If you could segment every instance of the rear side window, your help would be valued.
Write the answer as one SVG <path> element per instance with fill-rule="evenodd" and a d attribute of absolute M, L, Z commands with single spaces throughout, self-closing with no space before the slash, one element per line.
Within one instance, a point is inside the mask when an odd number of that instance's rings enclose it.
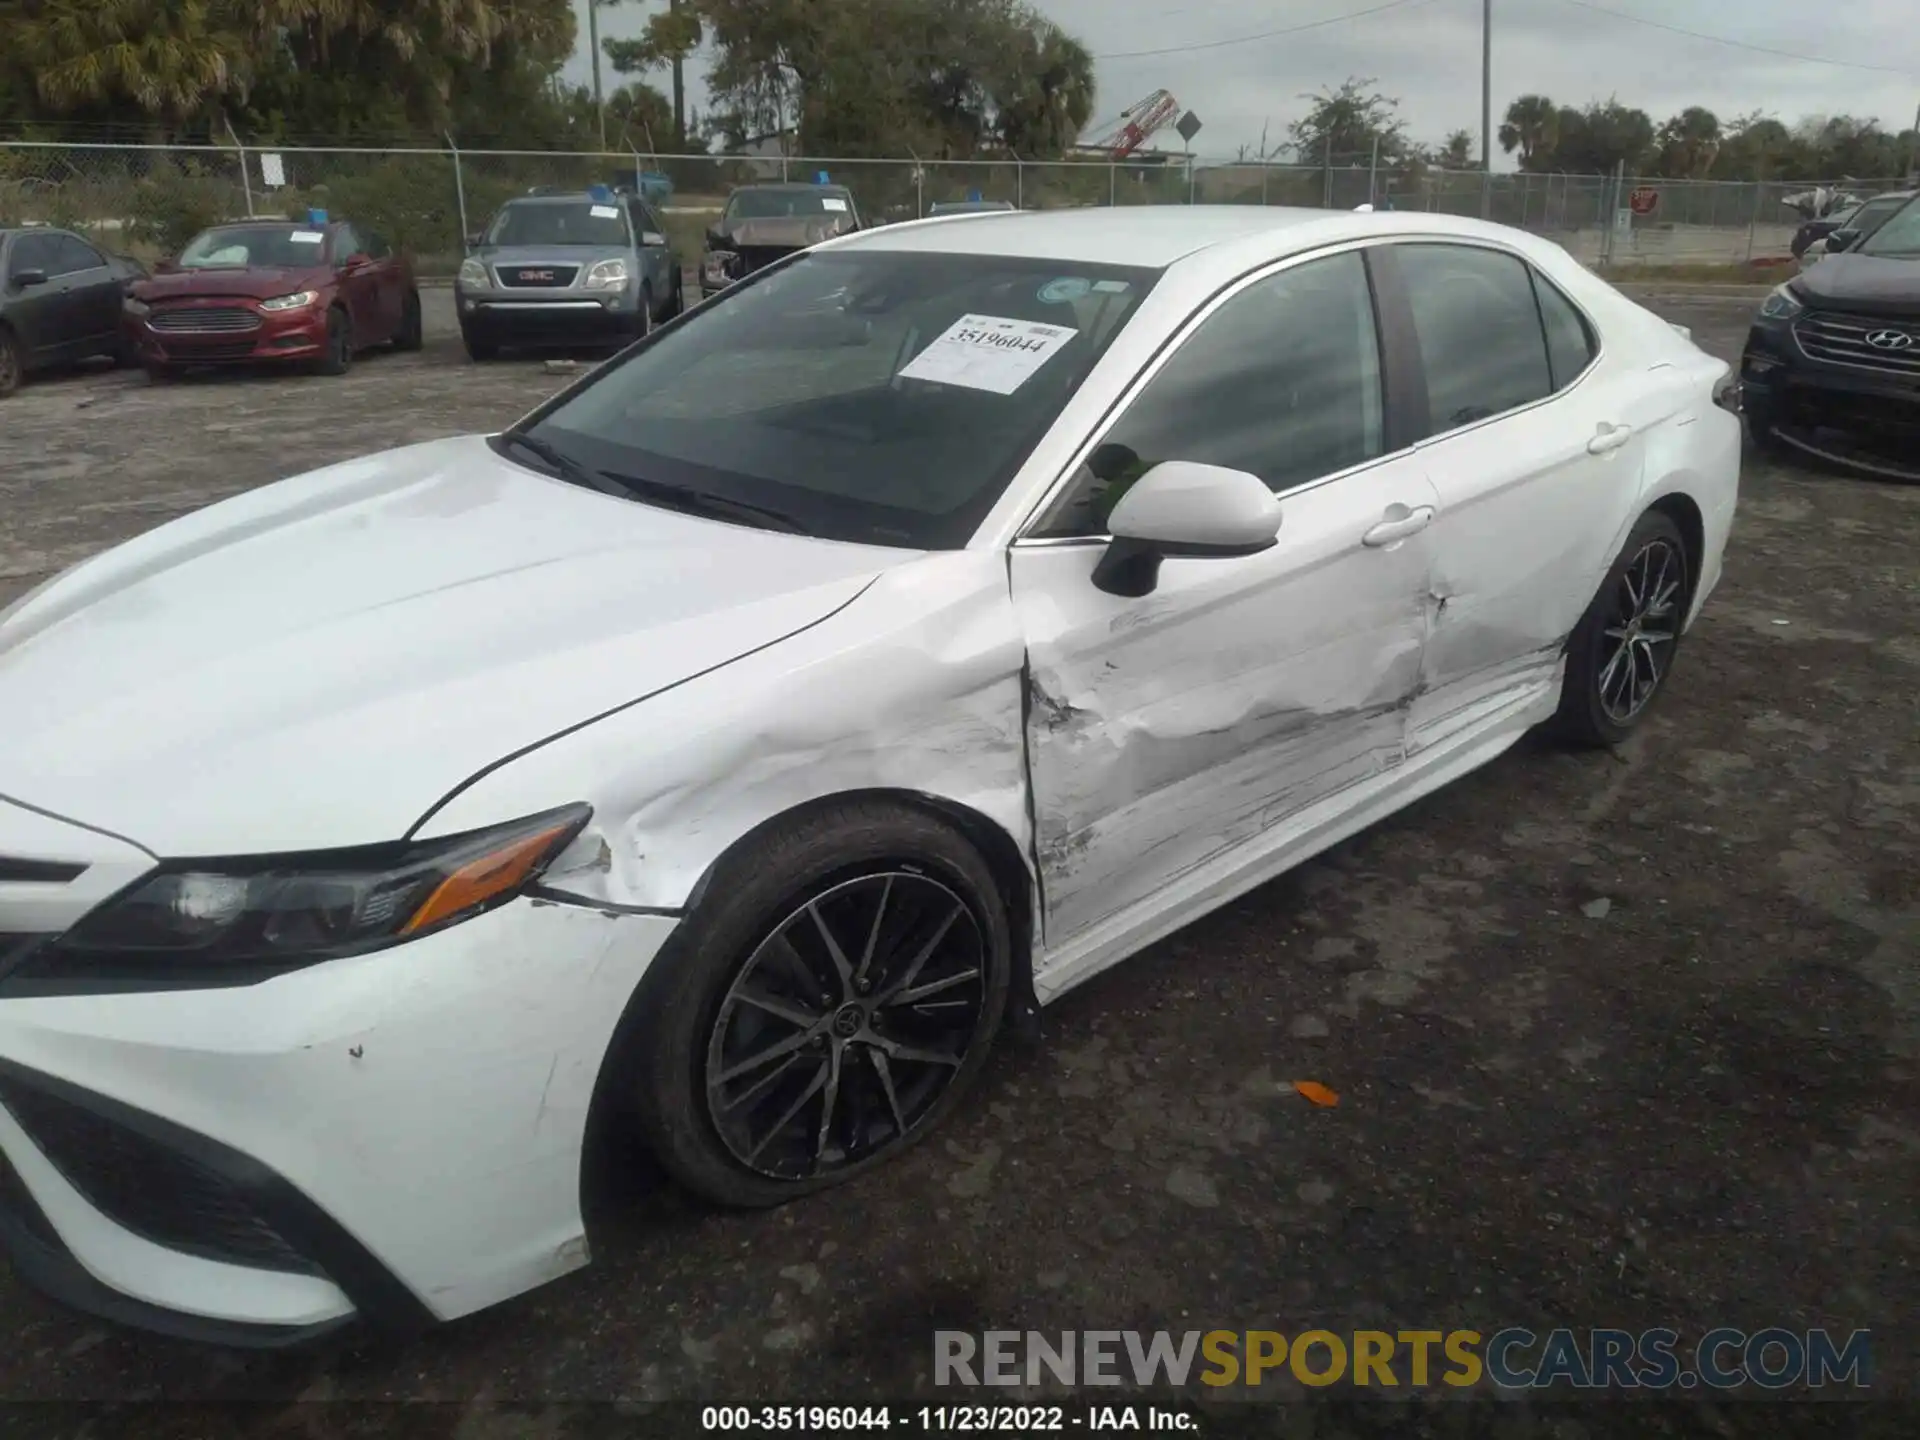
<path fill-rule="evenodd" d="M 1497 415 L 1549 396 L 1554 389 L 1545 336 L 1527 265 L 1516 257 L 1480 247 L 1418 243 L 1394 247 L 1409 299 L 1428 390 L 1431 434 L 1439 434 Z"/>
<path fill-rule="evenodd" d="M 1553 388 L 1556 393 L 1566 388 L 1587 369 L 1597 354 L 1594 338 L 1584 318 L 1570 300 L 1555 286 L 1536 271 L 1532 276 L 1545 331 Z"/>

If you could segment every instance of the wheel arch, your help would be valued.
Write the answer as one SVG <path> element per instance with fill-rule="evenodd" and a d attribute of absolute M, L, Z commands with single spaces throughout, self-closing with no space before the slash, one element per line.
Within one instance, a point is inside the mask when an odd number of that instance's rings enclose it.
<path fill-rule="evenodd" d="M 1037 912 L 1037 886 L 1029 859 L 1014 836 L 995 820 L 964 802 L 905 787 L 863 787 L 810 797 L 766 817 L 734 838 L 708 865 L 689 892 L 685 909 L 690 912 L 700 905 L 718 872 L 732 859 L 768 834 L 828 808 L 859 802 L 890 804 L 937 819 L 959 833 L 981 856 L 992 875 L 1006 909 L 1013 950 L 1008 1022 L 1016 1032 L 1029 1033 L 1038 1014 L 1033 987 L 1033 954 Z"/>
<path fill-rule="evenodd" d="M 1673 490 L 1656 498 L 1643 513 L 1662 513 L 1672 519 L 1680 531 L 1685 548 L 1688 565 L 1689 599 L 1698 583 L 1706 544 L 1704 515 L 1698 503 L 1684 490 Z"/>

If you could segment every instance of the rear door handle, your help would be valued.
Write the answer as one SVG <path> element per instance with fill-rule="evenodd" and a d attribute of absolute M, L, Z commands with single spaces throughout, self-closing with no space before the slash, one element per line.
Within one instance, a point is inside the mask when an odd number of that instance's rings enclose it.
<path fill-rule="evenodd" d="M 1624 445 L 1632 438 L 1633 432 L 1632 427 L 1627 425 L 1607 425 L 1603 424 L 1587 446 L 1588 452 L 1597 455 L 1612 451 Z"/>
<path fill-rule="evenodd" d="M 1397 505 L 1390 509 L 1404 513 L 1384 520 L 1367 531 L 1363 537 L 1363 545 L 1376 548 L 1387 546 L 1420 532 L 1431 522 L 1435 513 L 1434 506 L 1423 506 L 1411 509 Z"/>

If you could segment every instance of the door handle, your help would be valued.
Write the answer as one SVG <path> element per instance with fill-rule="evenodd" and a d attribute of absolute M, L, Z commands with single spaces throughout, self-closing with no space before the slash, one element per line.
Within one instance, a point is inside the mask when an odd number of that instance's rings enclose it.
<path fill-rule="evenodd" d="M 1631 425 L 1608 425 L 1603 423 L 1593 438 L 1588 442 L 1587 449 L 1589 453 L 1597 455 L 1607 453 L 1624 445 L 1632 438 L 1633 431 Z"/>
<path fill-rule="evenodd" d="M 1421 531 L 1430 523 L 1435 513 L 1434 506 L 1424 506 L 1411 509 L 1397 504 L 1389 510 L 1403 512 L 1374 525 L 1363 537 L 1363 545 L 1376 548 L 1390 545 Z"/>

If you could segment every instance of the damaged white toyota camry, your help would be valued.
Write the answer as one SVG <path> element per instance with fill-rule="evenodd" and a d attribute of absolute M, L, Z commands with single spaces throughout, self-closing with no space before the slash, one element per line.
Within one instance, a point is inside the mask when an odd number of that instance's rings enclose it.
<path fill-rule="evenodd" d="M 357 1320 L 399 1327 L 469 1314 L 586 1263 L 580 1180 L 589 1124 L 630 1125 L 685 1185 L 724 1204 L 769 1205 L 863 1173 L 932 1129 L 987 1064 L 996 1032 L 1127 955 L 1494 757 L 1542 721 L 1587 744 L 1619 742 L 1643 718 L 1717 578 L 1736 503 L 1740 439 L 1723 364 L 1539 239 L 1437 215 L 1188 208 L 960 216 L 854 234 L 792 257 L 665 327 L 502 434 L 424 444 L 331 467 L 220 503 L 78 565 L 0 616 L 0 1229 L 21 1275 L 73 1305 L 128 1322 L 229 1342 L 287 1343 Z"/>

